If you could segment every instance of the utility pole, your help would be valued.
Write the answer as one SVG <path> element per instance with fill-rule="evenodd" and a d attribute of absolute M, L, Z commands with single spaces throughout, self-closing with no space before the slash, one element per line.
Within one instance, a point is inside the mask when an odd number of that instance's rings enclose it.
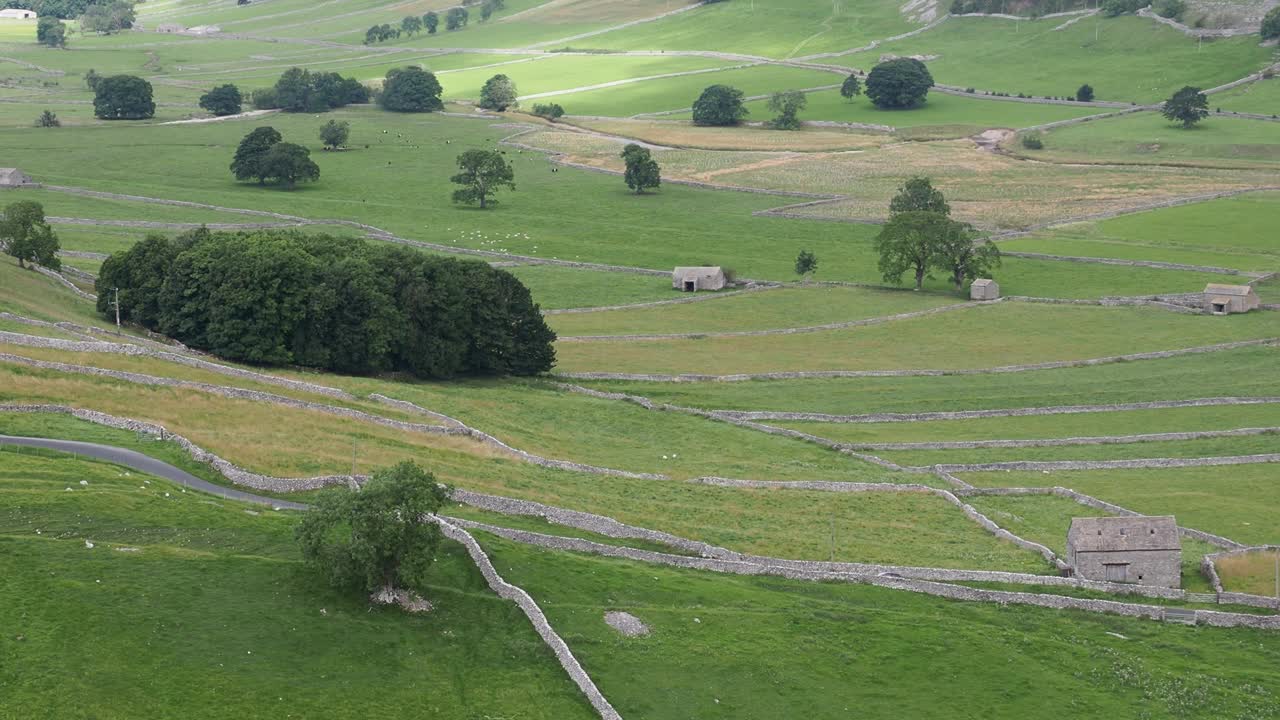
<path fill-rule="evenodd" d="M 1277 605 L 1277 613 L 1280 614 L 1280 547 L 1277 547 L 1275 553 L 1275 582 Z"/>
<path fill-rule="evenodd" d="M 830 537 L 829 540 L 829 561 L 834 562 L 835 532 L 834 516 L 829 516 Z"/>
<path fill-rule="evenodd" d="M 118 287 L 113 288 L 114 296 L 115 320 L 117 328 L 117 335 L 121 334 L 120 308 L 118 294 Z"/>

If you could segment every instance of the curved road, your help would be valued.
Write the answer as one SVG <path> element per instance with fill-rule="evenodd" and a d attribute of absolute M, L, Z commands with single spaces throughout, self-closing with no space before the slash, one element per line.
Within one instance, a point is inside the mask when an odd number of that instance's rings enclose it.
<path fill-rule="evenodd" d="M 0 445 L 10 445 L 42 448 L 89 457 L 128 467 L 138 471 L 166 479 L 192 489 L 229 499 L 268 505 L 275 509 L 305 510 L 309 507 L 304 504 L 257 495 L 211 483 L 172 465 L 135 451 L 113 446 L 66 440 L 0 435 Z"/>

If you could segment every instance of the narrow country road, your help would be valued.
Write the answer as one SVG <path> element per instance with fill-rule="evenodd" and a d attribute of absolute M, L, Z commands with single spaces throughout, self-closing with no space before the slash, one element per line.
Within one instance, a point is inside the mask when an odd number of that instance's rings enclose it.
<path fill-rule="evenodd" d="M 11 445 L 42 448 L 89 457 L 125 466 L 144 473 L 151 474 L 193 489 L 230 499 L 262 504 L 278 509 L 304 510 L 309 508 L 304 504 L 257 495 L 229 488 L 208 482 L 167 463 L 135 451 L 107 445 L 65 440 L 0 435 L 0 445 Z"/>

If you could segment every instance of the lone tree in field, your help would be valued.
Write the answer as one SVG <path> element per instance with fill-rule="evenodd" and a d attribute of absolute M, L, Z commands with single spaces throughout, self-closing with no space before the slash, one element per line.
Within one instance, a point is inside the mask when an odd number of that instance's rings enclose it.
<path fill-rule="evenodd" d="M 874 241 L 874 246 L 879 256 L 878 266 L 884 280 L 896 284 L 901 284 L 903 274 L 910 272 L 914 275 L 915 290 L 919 290 L 930 269 L 936 266 L 941 238 L 947 232 L 951 220 L 941 213 L 922 211 L 909 211 L 896 214 L 884 225 Z"/>
<path fill-rule="evenodd" d="M 744 105 L 744 93 L 739 89 L 724 85 L 714 85 L 706 88 L 694 103 L 692 109 L 692 117 L 694 125 L 707 126 L 728 126 L 737 125 L 749 112 Z"/>
<path fill-rule="evenodd" d="M 3 244 L 5 253 L 17 259 L 19 266 L 24 268 L 26 261 L 56 270 L 60 269 L 61 264 L 57 254 L 60 248 L 57 236 L 45 220 L 45 214 L 41 204 L 34 201 L 19 201 L 6 205 L 0 218 L 0 244 Z"/>
<path fill-rule="evenodd" d="M 876 106 L 887 109 L 902 109 L 914 107 L 925 101 L 928 91 L 935 83 L 924 62 L 911 58 L 896 58 L 879 64 L 868 74 L 865 91 L 867 96 Z"/>
<path fill-rule="evenodd" d="M 39 18 L 37 25 L 37 42 L 48 47 L 62 48 L 66 46 L 66 32 L 65 27 L 59 19 L 49 16 Z"/>
<path fill-rule="evenodd" d="M 56 114 L 46 108 L 37 119 L 35 123 L 36 127 L 47 128 L 60 127 L 61 123 Z"/>
<path fill-rule="evenodd" d="M 479 107 L 500 112 L 516 107 L 518 94 L 515 83 L 505 74 L 498 74 L 487 80 L 480 92 Z"/>
<path fill-rule="evenodd" d="M 451 182 L 463 186 L 452 193 L 452 202 L 471 204 L 478 203 L 481 210 L 498 201 L 489 199 L 495 192 L 502 188 L 515 189 L 513 168 L 498 151 L 472 149 L 464 152 L 456 159 L 460 172 L 451 177 Z"/>
<path fill-rule="evenodd" d="M 890 214 L 895 215 L 900 213 L 917 211 L 938 213 L 946 217 L 950 212 L 950 208 L 942 193 L 933 187 L 929 178 L 916 176 L 909 179 L 900 187 L 898 192 L 890 201 Z"/>
<path fill-rule="evenodd" d="M 319 167 L 310 158 L 310 151 L 305 147 L 290 143 L 280 142 L 271 146 L 258 163 L 258 175 L 261 183 L 272 182 L 282 184 L 288 189 L 293 189 L 299 181 L 318 181 L 320 174 Z"/>
<path fill-rule="evenodd" d="M 1188 129 L 1209 115 L 1207 98 L 1200 88 L 1185 86 L 1166 101 L 1162 109 L 1162 115 L 1169 120 L 1181 123 L 1184 129 Z"/>
<path fill-rule="evenodd" d="M 795 262 L 795 271 L 806 283 L 818 269 L 818 258 L 811 252 L 803 249 L 798 255 Z"/>
<path fill-rule="evenodd" d="M 99 79 L 96 83 L 94 105 L 95 116 L 101 119 L 146 119 L 154 116 L 155 108 L 151 84 L 142 78 L 126 75 L 117 75 Z"/>
<path fill-rule="evenodd" d="M 996 245 L 989 240 L 977 244 L 974 228 L 968 224 L 949 219 L 939 226 L 933 258 L 934 266 L 947 274 L 957 291 L 962 291 L 965 281 L 970 281 L 983 277 L 990 277 L 993 269 L 999 267 L 1001 263 L 1000 252 Z"/>
<path fill-rule="evenodd" d="M 432 475 L 410 461 L 378 470 L 360 490 L 332 488 L 321 493 L 314 499 L 312 509 L 304 514 L 296 532 L 304 560 L 336 586 L 371 594 L 378 602 L 392 602 L 398 591 L 419 591 L 423 589 L 442 536 L 439 526 L 426 519 L 439 511 L 448 498 L 448 489 L 440 486 Z"/>
<path fill-rule="evenodd" d="M 439 22 L 439 17 L 437 13 L 433 11 L 428 11 L 423 17 L 423 24 L 429 35 L 433 35 L 437 33 Z"/>
<path fill-rule="evenodd" d="M 1077 101 L 1084 102 L 1092 102 L 1095 96 L 1094 90 L 1090 85 L 1086 83 L 1077 90 L 1075 97 Z"/>
<path fill-rule="evenodd" d="M 661 181 L 659 164 L 653 159 L 649 149 L 633 143 L 626 145 L 621 155 L 625 163 L 625 168 L 624 178 L 627 186 L 637 194 L 643 194 L 646 189 L 659 187 Z"/>
<path fill-rule="evenodd" d="M 319 136 L 326 150 L 335 150 L 345 146 L 349 138 L 350 132 L 350 124 L 345 121 L 339 121 L 331 119 L 319 129 Z"/>
<path fill-rule="evenodd" d="M 388 71 L 385 78 L 382 92 L 378 99 L 379 104 L 385 109 L 400 112 L 429 112 L 442 110 L 444 106 L 441 100 L 442 88 L 434 73 L 416 67 L 411 66 L 402 68 L 394 68 Z"/>
<path fill-rule="evenodd" d="M 1280 6 L 1272 9 L 1265 15 L 1261 25 L 1260 31 L 1261 37 L 1264 41 L 1274 38 L 1280 37 Z"/>
<path fill-rule="evenodd" d="M 412 36 L 421 31 L 423 27 L 423 23 L 422 19 L 416 16 L 408 16 L 402 19 L 400 29 L 407 35 Z"/>
<path fill-rule="evenodd" d="M 840 91 L 841 96 L 848 100 L 852 100 L 854 97 L 862 94 L 862 86 L 859 78 L 857 74 L 850 74 L 843 82 Z"/>
<path fill-rule="evenodd" d="M 802 124 L 797 116 L 799 111 L 805 108 L 807 104 L 807 98 L 805 94 L 797 90 L 790 90 L 774 93 L 771 97 L 768 104 L 769 110 L 778 114 L 768 123 L 771 128 L 782 130 L 799 130 Z"/>
<path fill-rule="evenodd" d="M 282 141 L 282 135 L 272 127 L 264 126 L 255 129 L 245 136 L 239 144 L 230 167 L 237 180 L 243 181 L 253 179 L 258 179 L 260 183 L 264 183 L 263 177 L 260 172 L 261 161 L 272 147 Z"/>
<path fill-rule="evenodd" d="M 535 104 L 532 109 L 532 114 L 536 116 L 541 117 L 551 122 L 554 122 L 565 114 L 564 109 L 559 104 L 553 103 L 548 104 Z"/>
<path fill-rule="evenodd" d="M 217 116 L 227 116 L 241 113 L 243 99 L 242 94 L 234 84 L 224 84 L 213 89 L 201 96 L 199 100 L 199 106 Z"/>

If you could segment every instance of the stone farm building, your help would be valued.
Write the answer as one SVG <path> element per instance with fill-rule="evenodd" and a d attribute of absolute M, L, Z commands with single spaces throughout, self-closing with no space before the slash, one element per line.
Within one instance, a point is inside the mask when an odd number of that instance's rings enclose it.
<path fill-rule="evenodd" d="M 1208 284 L 1205 289 L 1203 295 L 1203 305 L 1205 312 L 1217 315 L 1222 315 L 1246 312 L 1260 308 L 1260 299 L 1253 287 L 1245 285 Z"/>
<path fill-rule="evenodd" d="M 178 33 L 182 33 L 186 31 L 185 26 L 174 23 L 163 23 L 157 26 L 156 31 L 160 33 L 167 33 L 171 34 Z"/>
<path fill-rule="evenodd" d="M 688 292 L 695 292 L 701 290 L 721 290 L 727 285 L 726 277 L 721 267 L 676 267 L 673 272 L 673 288 Z"/>
<path fill-rule="evenodd" d="M 30 186 L 35 184 L 30 176 L 15 168 L 0 168 L 0 187 L 15 187 Z"/>
<path fill-rule="evenodd" d="M 971 286 L 971 300 L 995 300 L 1000 298 L 1000 288 L 996 281 L 989 279 L 976 279 Z"/>
<path fill-rule="evenodd" d="M 1075 577 L 1090 580 L 1176 588 L 1180 586 L 1181 564 L 1181 544 L 1175 518 L 1170 516 L 1129 516 L 1125 517 L 1103 517 L 1073 518 L 1068 535 L 1067 562 L 1074 568 Z"/>
<path fill-rule="evenodd" d="M 4 9 L 0 11 L 0 19 L 37 19 L 38 17 L 36 12 L 30 10 L 18 9 Z"/>

